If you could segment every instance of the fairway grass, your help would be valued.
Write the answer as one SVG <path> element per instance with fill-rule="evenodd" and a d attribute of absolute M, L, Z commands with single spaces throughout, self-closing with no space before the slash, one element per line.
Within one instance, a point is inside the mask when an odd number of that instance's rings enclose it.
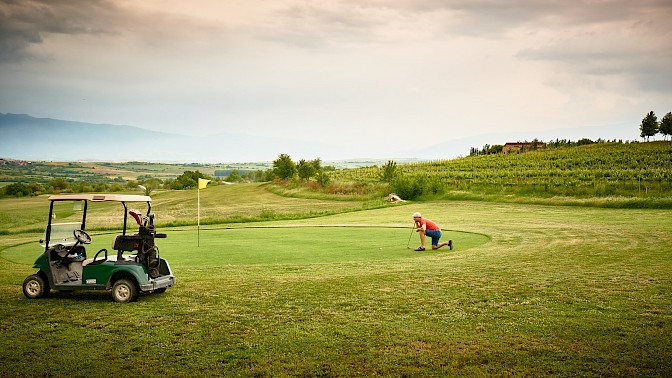
<path fill-rule="evenodd" d="M 300 198 L 290 198 L 275 194 L 267 190 L 268 183 L 247 183 L 243 184 L 211 186 L 200 191 L 200 225 L 228 223 L 239 223 L 287 219 L 310 218 L 338 213 L 356 211 L 369 208 L 383 207 L 387 204 L 383 199 L 369 200 L 344 200 Z M 4 199 L 0 201 L 0 235 L 44 231 L 49 207 L 48 194 L 35 197 Z M 172 190 L 152 192 L 152 212 L 157 214 L 156 223 L 158 227 L 196 225 L 199 218 L 198 205 L 198 192 L 194 190 Z M 123 211 L 118 203 L 99 203 L 88 210 L 89 223 L 99 228 L 119 228 Z M 78 221 L 82 214 L 71 211 L 64 217 L 59 216 L 59 222 Z M 137 205 L 141 211 L 145 211 L 144 206 Z"/>
<path fill-rule="evenodd" d="M 427 251 L 423 253 L 409 253 L 414 247 L 407 247 L 410 229 L 403 229 L 391 227 L 339 226 L 238 226 L 234 228 L 212 228 L 201 230 L 200 234 L 195 230 L 172 231 L 168 238 L 160 241 L 160 255 L 170 261 L 175 259 L 183 261 L 179 264 L 185 268 L 219 267 L 232 265 L 307 264 L 341 263 L 359 261 L 389 261 L 395 259 L 420 258 L 426 253 L 454 252 L 465 251 L 488 242 L 489 238 L 484 235 L 463 232 L 449 231 L 444 232 L 444 240 L 452 239 L 459 240 L 459 247 L 451 251 L 448 247 L 435 251 Z M 20 264 L 31 265 L 43 249 L 37 242 L 29 242 L 3 250 L 2 257 L 6 260 Z M 94 252 L 104 248 L 111 250 L 114 234 L 106 232 L 101 234 L 92 234 L 92 242 L 86 249 Z M 417 244 L 417 237 L 412 241 Z"/>
<path fill-rule="evenodd" d="M 346 213 L 310 219 L 210 226 L 196 229 L 161 229 L 169 237 L 158 241 L 162 256 L 169 260 L 178 283 L 162 295 L 141 295 L 138 302 L 122 306 L 112 302 L 108 293 L 54 293 L 50 299 L 28 300 L 21 294 L 21 285 L 39 252 L 33 244 L 35 235 L 13 235 L 0 238 L 2 269 L 0 273 L 0 341 L 6 346 L 0 352 L 4 376 L 162 376 L 181 377 L 233 376 L 466 376 L 670 376 L 672 372 L 672 268 L 671 211 L 610 209 L 471 202 L 433 202 Z M 438 222 L 457 249 L 418 253 L 405 248 L 410 234 L 410 247 L 418 247 L 418 236 L 410 230 L 414 210 Z M 95 243 L 108 244 L 111 234 L 92 235 Z"/>

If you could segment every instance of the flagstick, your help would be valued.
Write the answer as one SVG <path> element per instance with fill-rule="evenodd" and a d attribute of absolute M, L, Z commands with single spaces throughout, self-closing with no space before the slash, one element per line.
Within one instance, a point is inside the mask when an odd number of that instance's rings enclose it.
<path fill-rule="evenodd" d="M 210 180 L 206 180 L 201 178 L 198 178 L 198 186 L 197 184 L 198 190 L 198 208 L 197 213 L 198 211 L 197 219 L 198 217 L 197 225 L 198 243 L 198 247 L 200 247 L 200 191 L 201 187 L 205 188 Z"/>
<path fill-rule="evenodd" d="M 198 193 L 198 202 L 197 209 L 198 207 L 197 224 L 197 239 L 198 239 L 197 243 L 197 247 L 200 247 L 200 186 L 199 184 Z"/>

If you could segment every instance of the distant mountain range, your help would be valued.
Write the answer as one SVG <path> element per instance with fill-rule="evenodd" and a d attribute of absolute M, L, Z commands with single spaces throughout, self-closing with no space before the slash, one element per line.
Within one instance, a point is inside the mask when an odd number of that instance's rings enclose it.
<path fill-rule="evenodd" d="M 243 134 L 216 134 L 205 137 L 199 137 L 153 131 L 131 126 L 87 123 L 44 118 L 36 118 L 23 114 L 0 114 L 0 158 L 23 160 L 48 161 L 133 161 L 191 163 L 218 163 L 269 162 L 275 160 L 281 152 L 290 155 L 294 160 L 320 158 L 325 161 L 346 160 L 411 160 L 415 159 L 426 160 L 450 159 L 468 155 L 471 147 L 480 148 L 484 145 L 538 139 L 544 141 L 559 139 L 577 140 L 582 138 L 636 140 L 638 135 L 637 125 L 622 124 L 599 127 L 570 128 L 535 132 L 506 132 L 444 141 L 419 149 L 393 152 L 388 156 L 358 156 L 357 152 L 325 143 L 306 142 L 290 139 L 260 137 Z"/>
<path fill-rule="evenodd" d="M 137 161 L 160 162 L 247 162 L 275 160 L 280 153 L 286 153 L 293 157 L 299 156 L 312 159 L 338 152 L 335 147 L 287 139 L 264 138 L 241 134 L 217 134 L 204 137 L 199 137 L 152 131 L 132 126 L 104 124 L 95 124 L 44 118 L 36 118 L 23 114 L 0 114 L 0 158 L 47 161 Z"/>

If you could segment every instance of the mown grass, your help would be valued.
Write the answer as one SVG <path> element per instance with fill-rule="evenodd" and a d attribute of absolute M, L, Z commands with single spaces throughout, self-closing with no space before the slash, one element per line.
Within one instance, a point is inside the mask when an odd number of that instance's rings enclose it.
<path fill-rule="evenodd" d="M 249 183 L 243 184 L 213 186 L 200 191 L 200 218 L 201 224 L 237 223 L 307 218 L 385 206 L 383 198 L 336 201 L 326 198 L 290 198 L 266 190 L 269 184 Z M 0 235 L 6 235 L 27 232 L 40 232 L 44 230 L 49 208 L 48 194 L 35 197 L 0 200 Z M 159 227 L 196 225 L 198 217 L 198 193 L 195 189 L 182 191 L 159 191 L 152 194 L 152 211 L 157 215 L 156 222 Z M 102 203 L 91 207 L 89 213 L 91 227 L 102 229 L 119 228 L 119 215 L 124 213 L 120 205 L 115 203 Z M 70 211 L 64 216 L 58 216 L 58 222 L 77 221 L 81 216 L 80 212 Z M 128 205 L 145 213 L 146 205 L 137 203 Z"/>
<path fill-rule="evenodd" d="M 384 208 L 309 219 L 255 224 L 277 228 L 244 228 L 234 224 L 201 229 L 201 248 L 195 246 L 196 230 L 168 232 L 168 238 L 160 241 L 162 255 L 168 259 L 179 281 L 163 295 L 143 295 L 137 303 L 117 306 L 106 293 L 57 294 L 48 299 L 26 300 L 19 290 L 22 279 L 33 271 L 22 252 L 8 246 L 31 236 L 15 235 L 0 238 L 3 268 L 0 272 L 0 342 L 11 347 L 0 350 L 4 376 L 171 376 L 180 377 L 239 376 L 669 376 L 672 372 L 672 270 L 669 210 L 610 209 L 479 202 L 440 201 Z M 410 228 L 410 214 L 417 210 L 438 222 L 456 243 L 456 251 L 416 253 L 406 249 Z M 460 243 L 476 239 L 470 249 Z"/>

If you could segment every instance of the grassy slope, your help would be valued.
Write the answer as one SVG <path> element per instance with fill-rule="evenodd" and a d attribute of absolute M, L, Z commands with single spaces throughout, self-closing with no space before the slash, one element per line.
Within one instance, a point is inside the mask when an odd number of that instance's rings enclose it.
<path fill-rule="evenodd" d="M 113 304 L 106 293 L 81 293 L 34 301 L 24 299 L 19 288 L 22 279 L 33 270 L 9 249 L 1 253 L 5 260 L 0 274 L 0 343 L 14 346 L 0 351 L 5 376 L 65 375 L 144 376 L 378 376 L 534 376 L 557 375 L 602 376 L 669 376 L 672 372 L 672 298 L 672 263 L 668 257 L 672 242 L 668 236 L 672 221 L 668 210 L 629 210 L 464 202 L 432 202 L 303 220 L 262 223 L 255 226 L 371 225 L 403 228 L 390 235 L 386 229 L 347 233 L 348 229 L 332 228 L 301 238 L 302 228 L 263 230 L 233 230 L 242 236 L 231 237 L 230 230 L 209 230 L 202 234 L 205 249 L 209 238 L 217 238 L 217 247 L 205 259 L 193 245 L 194 231 L 168 233 L 175 243 L 161 248 L 178 278 L 178 284 L 161 296 L 143 296 L 138 303 L 124 306 Z M 417 254 L 405 250 L 411 213 L 418 210 L 435 220 L 456 238 L 457 251 Z M 491 242 L 469 249 L 462 249 L 459 230 L 489 235 Z M 293 256 L 286 260 L 258 262 L 257 253 Z M 315 261 L 314 255 L 327 250 L 329 262 Z M 383 257 L 353 258 L 359 254 Z"/>
<path fill-rule="evenodd" d="M 672 172 L 672 162 L 669 158 L 672 153 L 672 143 L 660 141 L 647 143 L 604 143 L 573 147 L 547 148 L 520 154 L 501 154 L 473 156 L 446 161 L 402 166 L 404 171 L 411 172 L 446 173 L 446 177 L 465 178 L 475 178 L 480 180 L 496 182 L 501 179 L 524 179 L 554 182 L 559 180 L 570 181 L 619 180 L 629 180 L 640 177 L 644 180 L 669 179 Z"/>
<path fill-rule="evenodd" d="M 201 224 L 219 223 L 304 217 L 310 217 L 385 205 L 382 199 L 374 200 L 358 200 L 338 201 L 323 199 L 288 198 L 269 192 L 263 187 L 267 184 L 251 183 L 245 184 L 212 186 L 200 191 Z M 40 232 L 44 229 L 49 207 L 48 195 L 29 198 L 15 198 L 0 199 L 0 234 L 34 231 Z M 152 211 L 157 214 L 157 224 L 161 227 L 168 225 L 196 225 L 198 216 L 198 190 L 186 190 L 184 191 L 165 191 L 153 193 Z M 123 214 L 123 208 L 118 204 L 111 203 L 93 206 L 89 214 L 92 220 L 91 225 L 97 225 L 101 227 L 119 227 L 118 221 Z M 78 220 L 80 215 L 71 213 L 68 218 L 58 218 L 60 222 Z M 147 207 L 138 205 L 138 209 L 144 212 Z"/>
<path fill-rule="evenodd" d="M 659 142 L 622 144 L 618 143 L 597 144 L 568 148 L 551 148 L 520 154 L 472 156 L 445 161 L 398 165 L 397 169 L 400 174 L 422 176 L 441 183 L 451 199 L 510 200 L 512 196 L 527 201 L 531 197 L 545 199 L 548 204 L 554 202 L 603 205 L 606 199 L 614 203 L 623 202 L 621 197 L 629 197 L 629 203 L 621 205 L 635 207 L 657 207 L 654 203 L 646 203 L 647 200 L 668 208 L 672 206 L 672 142 Z M 375 167 L 334 172 L 335 180 L 367 182 L 378 180 L 380 169 Z"/>

